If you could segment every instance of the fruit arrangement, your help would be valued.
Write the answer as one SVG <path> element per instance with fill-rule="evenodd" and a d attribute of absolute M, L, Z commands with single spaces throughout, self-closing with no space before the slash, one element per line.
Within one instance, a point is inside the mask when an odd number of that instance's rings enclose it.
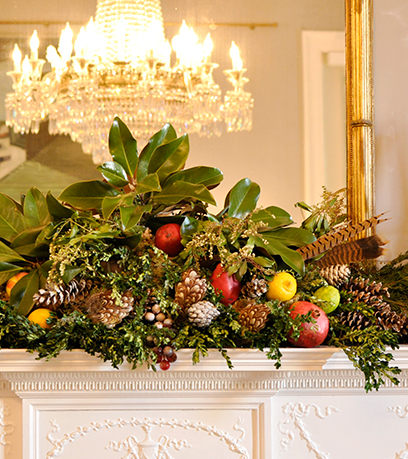
<path fill-rule="evenodd" d="M 209 348 L 217 348 L 232 368 L 227 349 L 234 347 L 261 349 L 280 367 L 281 348 L 286 346 L 309 347 L 324 345 L 340 347 L 365 374 L 367 390 L 380 387 L 386 377 L 397 383 L 398 368 L 390 366 L 392 356 L 385 347 L 396 348 L 408 335 L 408 322 L 404 294 L 407 290 L 385 280 L 399 272 L 399 286 L 406 286 L 404 257 L 390 269 L 377 270 L 360 261 L 378 257 L 385 242 L 381 237 L 371 236 L 350 242 L 351 238 L 382 222 L 381 215 L 359 223 L 345 222 L 344 190 L 332 194 L 324 189 L 322 203 L 312 208 L 301 202 L 297 204 L 311 214 L 296 228 L 289 213 L 278 207 L 257 208 L 260 186 L 245 177 L 228 192 L 223 208 L 216 214 L 210 213 L 207 206 L 216 204 L 210 191 L 223 180 L 220 169 L 204 166 L 185 168 L 189 147 L 188 135 L 178 136 L 170 124 L 157 132 L 140 152 L 129 130 L 119 118 L 115 118 L 109 134 L 109 144 L 112 160 L 98 167 L 103 179 L 73 183 L 56 198 L 50 191 L 45 195 L 33 187 L 18 202 L 0 192 L 0 347 L 5 348 L 24 348 L 46 358 L 55 357 L 63 350 L 80 349 L 109 361 L 116 367 L 126 360 L 136 366 L 146 363 L 154 369 L 167 370 L 177 361 L 177 349 L 191 348 L 194 364 L 206 356 Z"/>

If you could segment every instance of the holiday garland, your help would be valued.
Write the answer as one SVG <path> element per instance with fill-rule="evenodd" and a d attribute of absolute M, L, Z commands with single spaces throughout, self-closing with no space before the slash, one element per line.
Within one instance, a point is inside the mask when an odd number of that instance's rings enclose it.
<path fill-rule="evenodd" d="M 296 204 L 311 213 L 298 229 L 287 212 L 277 207 L 257 208 L 260 186 L 247 179 L 240 180 L 228 193 L 223 209 L 215 216 L 208 211 L 208 204 L 215 204 L 211 191 L 223 178 L 220 170 L 210 167 L 185 168 L 189 147 L 188 135 L 178 137 L 170 124 L 154 135 L 139 154 L 135 140 L 124 123 L 116 117 L 110 130 L 109 143 L 112 160 L 98 167 L 103 179 L 75 183 L 64 190 L 58 198 L 31 188 L 19 203 L 0 192 L 0 283 L 3 289 L 0 304 L 0 348 L 25 348 L 48 360 L 64 350 L 81 349 L 117 367 L 127 360 L 134 367 L 146 363 L 153 369 L 167 370 L 176 359 L 178 348 L 192 348 L 194 364 L 206 356 L 210 348 L 218 349 L 232 368 L 227 348 L 255 348 L 265 351 L 278 369 L 281 364 L 281 347 L 303 343 L 308 329 L 307 341 L 320 334 L 320 320 L 325 319 L 328 325 L 321 341 L 326 345 L 340 347 L 366 377 L 366 390 L 378 389 L 387 378 L 397 385 L 399 369 L 391 366 L 392 355 L 386 348 L 396 349 L 408 334 L 406 289 L 400 287 L 408 283 L 407 253 L 379 270 L 354 262 L 344 262 L 346 245 L 342 245 L 341 256 L 331 252 L 329 266 L 318 267 L 323 237 L 325 257 L 333 245 L 339 245 L 346 237 L 380 222 L 380 218 L 352 225 L 345 222 L 344 190 L 332 193 L 324 189 L 322 203 L 314 208 L 302 203 Z M 334 308 L 327 299 L 318 297 L 319 288 L 329 286 L 340 293 L 340 304 Z M 292 281 L 290 296 L 281 291 L 284 282 L 277 284 L 277 278 Z M 294 313 L 299 305 L 310 308 L 302 313 Z"/>

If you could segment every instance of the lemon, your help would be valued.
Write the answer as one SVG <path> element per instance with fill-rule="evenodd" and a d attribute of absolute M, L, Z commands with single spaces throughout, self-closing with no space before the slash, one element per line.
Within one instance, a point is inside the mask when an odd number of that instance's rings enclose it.
<path fill-rule="evenodd" d="M 325 302 L 318 306 L 323 309 L 326 314 L 333 312 L 338 306 L 340 302 L 340 292 L 336 287 L 332 286 L 325 286 L 320 288 L 314 292 L 314 296 L 319 299 Z"/>
<path fill-rule="evenodd" d="M 51 317 L 52 313 L 50 310 L 43 308 L 38 308 L 33 311 L 28 315 L 28 319 L 32 322 L 42 327 L 43 328 L 48 328 L 52 327 L 45 321 L 50 317 Z"/>
<path fill-rule="evenodd" d="M 274 277 L 269 283 L 269 287 L 266 296 L 268 300 L 272 300 L 287 301 L 293 298 L 296 293 L 297 289 L 297 284 L 296 280 L 293 275 L 287 272 L 278 272 Z"/>

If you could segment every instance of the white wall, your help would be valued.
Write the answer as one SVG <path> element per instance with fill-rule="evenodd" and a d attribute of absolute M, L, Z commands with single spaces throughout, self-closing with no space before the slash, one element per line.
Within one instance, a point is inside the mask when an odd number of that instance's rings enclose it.
<path fill-rule="evenodd" d="M 388 246 L 387 259 L 392 259 L 400 253 L 408 250 L 408 95 L 408 2 L 404 0 L 374 0 L 374 86 L 375 108 L 375 148 L 376 212 L 388 212 L 387 216 L 391 220 L 379 225 L 378 232 L 385 235 L 391 242 Z"/>
<path fill-rule="evenodd" d="M 214 191 L 218 204 L 222 205 L 226 193 L 240 178 L 247 177 L 260 184 L 262 190 L 260 205 L 278 205 L 291 213 L 298 222 L 302 220 L 294 204 L 304 199 L 302 93 L 301 30 L 344 30 L 344 9 L 342 0 L 214 0 L 203 2 L 192 0 L 162 0 L 164 22 L 180 22 L 185 17 L 189 22 L 242 23 L 278 23 L 277 27 L 257 27 L 253 30 L 248 27 L 220 27 L 210 32 L 216 47 L 212 58 L 221 65 L 215 73 L 216 80 L 225 92 L 228 86 L 221 69 L 230 68 L 229 47 L 233 39 L 240 48 L 250 81 L 245 88 L 253 94 L 255 101 L 253 130 L 247 133 L 225 134 L 218 138 L 207 139 L 191 136 L 191 152 L 189 165 L 204 164 L 219 167 L 224 173 L 225 179 L 219 188 Z M 44 0 L 10 0 L 7 8 L 3 10 L 0 21 L 15 20 L 35 22 L 40 20 L 85 23 L 95 10 L 95 0 L 80 1 Z M 51 25 L 38 31 L 41 39 L 41 34 L 58 35 L 61 27 Z M 0 35 L 16 33 L 12 26 L 1 26 Z M 170 38 L 177 33 L 178 27 L 168 27 L 165 34 Z M 202 40 L 209 30 L 207 26 L 196 29 Z M 34 26 L 24 26 L 25 33 L 28 38 Z"/>

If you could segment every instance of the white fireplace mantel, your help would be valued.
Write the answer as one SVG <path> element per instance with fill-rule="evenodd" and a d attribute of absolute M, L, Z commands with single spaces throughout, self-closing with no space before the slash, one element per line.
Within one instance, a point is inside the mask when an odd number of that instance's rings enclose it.
<path fill-rule="evenodd" d="M 192 350 L 177 351 L 178 359 L 168 371 L 153 371 L 144 367 L 133 370 L 128 363 L 115 370 L 109 363 L 80 351 L 64 352 L 57 358 L 46 361 L 22 350 L 0 350 L 0 458 L 22 459 L 82 458 L 115 459 L 184 459 L 188 458 L 287 459 L 344 459 L 364 458 L 379 459 L 408 459 L 408 346 L 403 346 L 394 353 L 393 363 L 401 369 L 400 384 L 395 386 L 388 382 L 376 392 L 366 394 L 364 377 L 339 349 L 327 347 L 308 349 L 283 348 L 282 366 L 278 371 L 264 353 L 249 349 L 232 349 L 228 351 L 234 365 L 231 371 L 218 351 L 213 350 L 197 365 L 191 364 Z"/>

